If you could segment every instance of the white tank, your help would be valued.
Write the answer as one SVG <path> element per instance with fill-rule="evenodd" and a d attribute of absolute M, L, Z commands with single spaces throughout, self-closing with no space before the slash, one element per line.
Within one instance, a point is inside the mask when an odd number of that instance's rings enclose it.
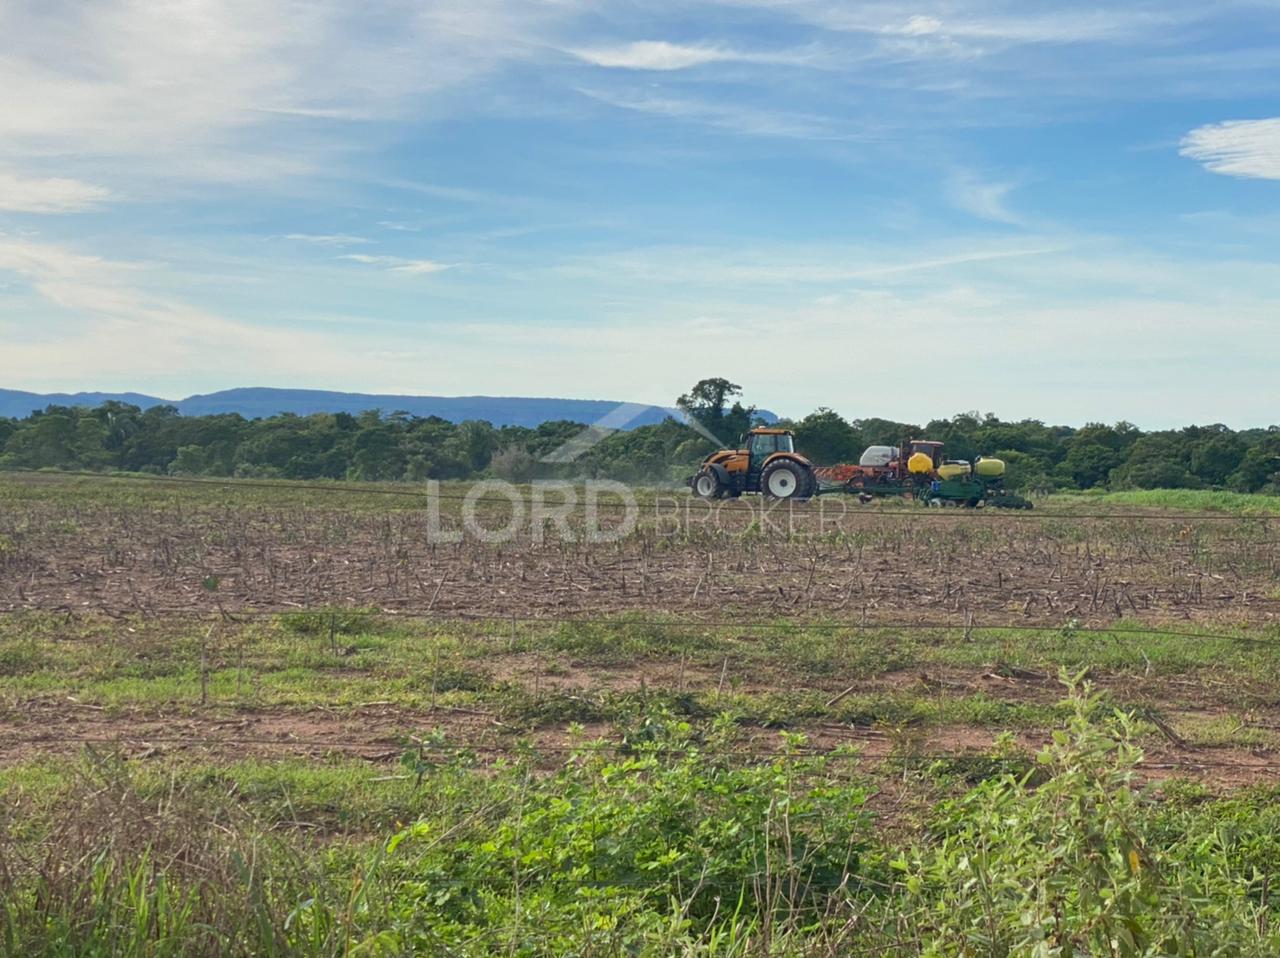
<path fill-rule="evenodd" d="M 887 465 L 899 457 L 899 449 L 891 446 L 874 445 L 867 448 L 862 454 L 859 462 L 860 466 L 872 466 L 877 467 Z"/>

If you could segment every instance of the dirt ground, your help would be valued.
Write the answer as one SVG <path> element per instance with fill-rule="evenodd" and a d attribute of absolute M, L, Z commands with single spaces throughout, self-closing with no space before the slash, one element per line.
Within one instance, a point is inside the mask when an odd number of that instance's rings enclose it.
<path fill-rule="evenodd" d="M 529 731 L 502 724 L 496 717 L 469 710 L 408 711 L 384 704 L 343 711 L 319 709 L 128 710 L 110 712 L 72 702 L 26 702 L 21 712 L 0 713 L 0 760 L 7 764 L 41 757 L 74 755 L 89 749 L 101 754 L 121 754 L 139 759 L 179 756 L 206 761 L 234 761 L 249 758 L 305 757 L 320 760 L 333 756 L 358 757 L 378 766 L 397 767 L 406 753 L 414 753 L 422 742 L 442 741 L 446 745 L 425 744 L 421 756 L 442 761 L 459 749 L 474 752 L 482 763 L 511 753 L 519 742 L 530 743 L 550 767 L 577 746 L 597 741 L 611 744 L 607 728 L 588 726 L 573 733 L 564 724 Z M 998 731 L 977 726 L 947 726 L 910 732 L 821 723 L 789 730 L 805 732 L 810 749 L 826 752 L 841 747 L 856 747 L 855 767 L 871 772 L 940 760 L 980 759 L 989 756 Z M 1271 751 L 1234 747 L 1185 747 L 1171 743 L 1146 747 L 1139 777 L 1153 782 L 1173 777 L 1204 778 L 1219 787 L 1228 788 L 1280 780 L 1280 757 Z M 777 730 L 755 729 L 739 747 L 744 755 L 767 754 L 782 746 Z M 1049 742 L 1047 730 L 1017 734 L 1016 747 L 1029 756 Z"/>
<path fill-rule="evenodd" d="M 99 609 L 117 612 L 347 605 L 475 616 L 564 616 L 648 609 L 706 619 L 728 610 L 762 616 L 831 616 L 872 623 L 975 620 L 979 624 L 1157 622 L 1228 622 L 1260 626 L 1280 622 L 1280 531 L 1257 520 L 1206 523 L 1156 516 L 1151 521 L 1014 518 L 1005 514 L 945 516 L 950 522 L 853 511 L 822 536 L 742 536 L 730 527 L 685 529 L 678 534 L 648 526 L 615 543 L 547 541 L 432 543 L 424 518 L 417 514 L 235 508 L 121 508 L 41 504 L 0 514 L 0 608 Z"/>

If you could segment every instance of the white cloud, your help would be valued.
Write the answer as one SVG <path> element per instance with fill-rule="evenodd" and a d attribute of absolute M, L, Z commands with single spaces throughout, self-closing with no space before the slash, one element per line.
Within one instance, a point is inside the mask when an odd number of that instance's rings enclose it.
<path fill-rule="evenodd" d="M 0 210 L 27 213 L 58 214 L 78 212 L 100 206 L 114 197 L 109 189 L 74 179 L 54 177 L 50 178 L 26 177 L 0 170 Z"/>
<path fill-rule="evenodd" d="M 464 88 L 508 62 L 545 57 L 546 35 L 578 13 L 577 0 L 534 5 L 513 0 L 424 0 L 380 5 L 376 11 L 340 0 L 300 2 L 217 0 L 157 4 L 148 0 L 101 0 L 88 4 L 65 0 L 11 0 L 0 5 L 0 90 L 4 90 L 4 109 L 0 111 L 0 152 L 32 171 L 44 156 L 65 155 L 109 161 L 121 169 L 159 171 L 168 179 L 203 180 L 269 178 L 330 166 L 333 156 L 354 148 L 338 131 L 350 121 L 391 119 L 421 113 L 424 100 L 442 90 Z"/>
<path fill-rule="evenodd" d="M 285 235 L 284 239 L 315 245 L 337 247 L 366 244 L 372 242 L 366 238 L 345 234 L 313 234 L 293 233 Z"/>
<path fill-rule="evenodd" d="M 298 343 L 288 332 L 236 322 L 171 297 L 148 291 L 143 285 L 150 269 L 144 264 L 116 261 L 77 252 L 62 246 L 0 235 L 0 270 L 12 272 L 24 279 L 39 298 L 60 309 L 64 322 L 39 324 L 28 334 L 8 343 L 0 358 L 0 375 L 10 382 L 37 369 L 43 377 L 64 374 L 68 381 L 88 383 L 123 366 L 135 376 L 152 376 L 206 362 L 206 357 L 239 352 L 243 355 L 287 355 Z"/>
<path fill-rule="evenodd" d="M 1280 179 L 1280 117 L 1254 120 L 1235 120 L 1201 126 L 1188 133 L 1181 142 L 1180 154 L 1200 162 L 1210 171 L 1226 175 L 1247 178 Z"/>
<path fill-rule="evenodd" d="M 450 264 L 443 264 L 428 260 L 408 260 L 389 267 L 394 272 L 403 272 L 418 275 L 424 275 L 439 272 L 451 268 Z"/>
<path fill-rule="evenodd" d="M 1022 222 L 1019 216 L 1008 208 L 1007 197 L 1017 184 L 1010 182 L 986 182 L 971 173 L 963 172 L 952 177 L 948 187 L 948 195 L 955 206 L 979 218 L 995 222 L 1016 225 Z"/>
<path fill-rule="evenodd" d="M 675 44 L 663 41 L 638 41 L 618 46 L 577 49 L 567 51 L 581 60 L 603 67 L 662 71 L 677 70 L 736 58 L 733 52 L 713 46 Z"/>
<path fill-rule="evenodd" d="M 600 67 L 656 71 L 675 71 L 720 62 L 736 62 L 787 65 L 804 65 L 814 62 L 812 55 L 804 52 L 772 53 L 748 52 L 718 45 L 702 44 L 678 44 L 665 41 L 636 41 L 630 43 L 603 47 L 577 48 L 566 51 L 579 59 Z"/>
<path fill-rule="evenodd" d="M 384 255 L 356 254 L 347 254 L 338 258 L 367 265 L 378 266 L 392 272 L 399 272 L 416 275 L 424 275 L 436 273 L 452 268 L 453 264 L 446 264 L 435 261 L 423 259 L 406 259 L 394 256 Z"/>
<path fill-rule="evenodd" d="M 0 335 L 6 346 L 0 353 L 0 382 L 20 388 L 95 387 L 148 390 L 161 395 L 234 385 L 297 383 L 315 385 L 365 382 L 371 387 L 420 392 L 422 364 L 439 357 L 434 348 L 407 345 L 402 330 L 376 330 L 348 316 L 345 330 L 309 318 L 289 326 L 235 320 L 157 290 L 174 279 L 159 266 L 105 259 L 62 246 L 0 234 L 0 275 L 15 273 L 36 296 L 15 318 L 0 311 Z M 46 305 L 38 323 L 30 319 L 40 300 Z M 401 261 L 411 273 L 421 262 Z"/>
<path fill-rule="evenodd" d="M 897 32 L 910 36 L 919 36 L 935 34 L 942 32 L 942 21 L 935 17 L 922 15 L 913 15 L 905 23 Z"/>

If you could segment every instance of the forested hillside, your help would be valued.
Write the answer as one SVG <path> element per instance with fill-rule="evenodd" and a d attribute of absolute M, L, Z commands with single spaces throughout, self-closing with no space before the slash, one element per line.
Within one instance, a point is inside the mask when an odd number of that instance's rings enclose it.
<path fill-rule="evenodd" d="M 618 410 L 620 403 L 606 400 L 519 397 L 402 395 L 259 387 L 230 389 L 173 400 L 137 393 L 112 393 L 94 392 L 41 394 L 0 388 L 0 417 L 21 418 L 49 406 L 94 406 L 113 401 L 137 406 L 144 410 L 159 406 L 171 406 L 184 416 L 238 414 L 247 418 L 263 418 L 285 414 L 304 415 L 345 412 L 355 415 L 372 410 L 400 410 L 422 418 L 437 416 L 457 423 L 470 419 L 484 420 L 499 426 L 509 425 L 534 427 L 545 421 L 564 419 L 593 422 Z M 626 404 L 625 413 L 615 425 L 624 428 L 655 424 L 667 416 L 672 410 L 643 404 Z"/>
<path fill-rule="evenodd" d="M 547 421 L 536 427 L 495 427 L 484 421 L 450 422 L 437 417 L 420 418 L 401 412 L 328 413 L 247 419 L 237 414 L 184 416 L 168 405 L 146 409 L 113 400 L 92 408 L 52 406 L 23 419 L 0 419 L 0 469 L 123 470 L 159 474 L 364 480 L 466 479 L 489 475 L 515 480 L 549 477 L 604 477 L 636 482 L 664 482 L 681 479 L 714 445 L 707 434 L 732 442 L 752 423 L 754 408 L 737 402 L 738 388 L 724 380 L 704 380 L 677 403 L 706 427 L 701 433 L 674 419 L 624 432 L 585 432 L 582 423 Z M 1236 431 L 1221 425 L 1191 426 L 1178 430 L 1144 432 L 1128 423 L 1055 426 L 1032 420 L 1010 422 L 972 412 L 915 425 L 880 419 L 848 419 L 829 409 L 820 409 L 793 423 L 798 448 L 820 463 L 855 461 L 867 444 L 896 444 L 910 437 L 944 440 L 949 458 L 997 455 L 1009 462 L 1012 487 L 1033 490 L 1109 488 L 1223 488 L 1246 492 L 1280 492 L 1280 426 Z"/>

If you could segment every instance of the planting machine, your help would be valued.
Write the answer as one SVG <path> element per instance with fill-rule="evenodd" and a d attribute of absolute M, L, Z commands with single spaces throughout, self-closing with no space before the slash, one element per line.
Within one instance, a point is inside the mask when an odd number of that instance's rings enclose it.
<path fill-rule="evenodd" d="M 870 446 L 856 464 L 817 466 L 795 450 L 791 431 L 777 428 L 754 428 L 746 434 L 744 448 L 720 450 L 709 455 L 688 482 L 695 496 L 708 500 L 737 497 L 745 493 L 761 493 L 769 498 L 801 500 L 832 493 L 855 494 L 863 503 L 877 497 L 903 496 L 931 506 L 1032 509 L 1031 502 L 1004 489 L 1005 462 L 997 458 L 980 457 L 973 462 L 944 459 L 942 442 L 913 440 L 902 446 Z"/>

